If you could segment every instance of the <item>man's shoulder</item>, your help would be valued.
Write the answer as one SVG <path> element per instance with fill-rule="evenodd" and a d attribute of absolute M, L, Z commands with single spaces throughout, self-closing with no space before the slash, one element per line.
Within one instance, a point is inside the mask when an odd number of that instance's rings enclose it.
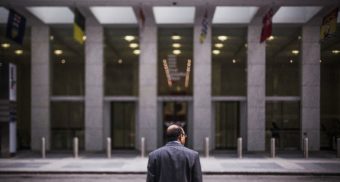
<path fill-rule="evenodd" d="M 184 152 L 194 156 L 199 155 L 198 152 L 181 145 L 166 145 L 164 146 L 163 146 L 153 151 L 148 155 L 151 156 L 157 156 L 165 152 L 166 151 L 168 151 L 174 148 L 177 150 L 180 150 Z"/>

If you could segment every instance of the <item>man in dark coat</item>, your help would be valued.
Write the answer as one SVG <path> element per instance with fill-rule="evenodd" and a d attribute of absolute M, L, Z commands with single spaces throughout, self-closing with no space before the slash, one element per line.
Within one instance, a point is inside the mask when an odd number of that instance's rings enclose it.
<path fill-rule="evenodd" d="M 183 128 L 177 125 L 170 125 L 167 129 L 166 134 L 169 140 L 169 142 L 164 146 L 154 151 L 149 154 L 149 159 L 147 169 L 148 169 L 147 176 L 147 182 L 202 182 L 202 175 L 200 161 L 198 152 L 189 149 L 184 146 L 186 138 Z"/>

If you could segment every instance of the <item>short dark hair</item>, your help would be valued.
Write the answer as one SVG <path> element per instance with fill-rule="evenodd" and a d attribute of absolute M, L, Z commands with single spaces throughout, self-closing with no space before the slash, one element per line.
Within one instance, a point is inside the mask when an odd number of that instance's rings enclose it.
<path fill-rule="evenodd" d="M 167 128 L 166 135 L 169 141 L 173 141 L 178 139 L 178 137 L 182 134 L 184 134 L 183 131 L 182 127 L 176 124 L 172 124 L 174 125 L 171 125 Z"/>

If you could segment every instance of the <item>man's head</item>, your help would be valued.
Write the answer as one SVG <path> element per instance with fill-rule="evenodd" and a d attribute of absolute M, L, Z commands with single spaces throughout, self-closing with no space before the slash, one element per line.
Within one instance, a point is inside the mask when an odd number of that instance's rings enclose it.
<path fill-rule="evenodd" d="M 168 137 L 169 141 L 176 141 L 176 140 L 180 142 L 180 143 L 184 145 L 185 143 L 186 135 L 183 129 L 183 128 L 178 125 L 174 124 L 171 125 L 167 128 L 166 135 Z"/>

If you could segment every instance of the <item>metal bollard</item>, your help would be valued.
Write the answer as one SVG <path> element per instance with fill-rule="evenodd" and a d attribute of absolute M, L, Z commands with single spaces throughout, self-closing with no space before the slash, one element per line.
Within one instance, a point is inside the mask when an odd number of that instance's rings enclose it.
<path fill-rule="evenodd" d="M 340 158 L 340 138 L 337 138 L 337 157 Z"/>
<path fill-rule="evenodd" d="M 242 149 L 242 138 L 240 137 L 239 136 L 237 144 L 237 148 L 238 158 L 242 158 L 242 152 L 243 154 Z"/>
<path fill-rule="evenodd" d="M 276 157 L 276 143 L 274 142 L 276 142 L 275 138 L 271 138 L 271 157 L 274 158 Z"/>
<path fill-rule="evenodd" d="M 145 137 L 142 137 L 141 140 L 141 158 L 144 158 L 145 156 Z"/>
<path fill-rule="evenodd" d="M 74 158 L 78 158 L 78 151 L 79 153 L 78 146 L 78 138 L 76 137 L 74 137 L 73 142 L 73 146 Z"/>
<path fill-rule="evenodd" d="M 205 155 L 208 159 L 209 157 L 209 137 L 205 137 Z"/>
<path fill-rule="evenodd" d="M 111 139 L 109 136 L 107 139 L 107 158 L 111 158 Z"/>
<path fill-rule="evenodd" d="M 41 152 L 42 158 L 46 158 L 46 146 L 45 137 L 42 137 L 41 140 Z"/>
<path fill-rule="evenodd" d="M 309 152 L 308 139 L 306 136 L 304 139 L 304 158 L 306 158 L 306 160 L 309 156 Z"/>

